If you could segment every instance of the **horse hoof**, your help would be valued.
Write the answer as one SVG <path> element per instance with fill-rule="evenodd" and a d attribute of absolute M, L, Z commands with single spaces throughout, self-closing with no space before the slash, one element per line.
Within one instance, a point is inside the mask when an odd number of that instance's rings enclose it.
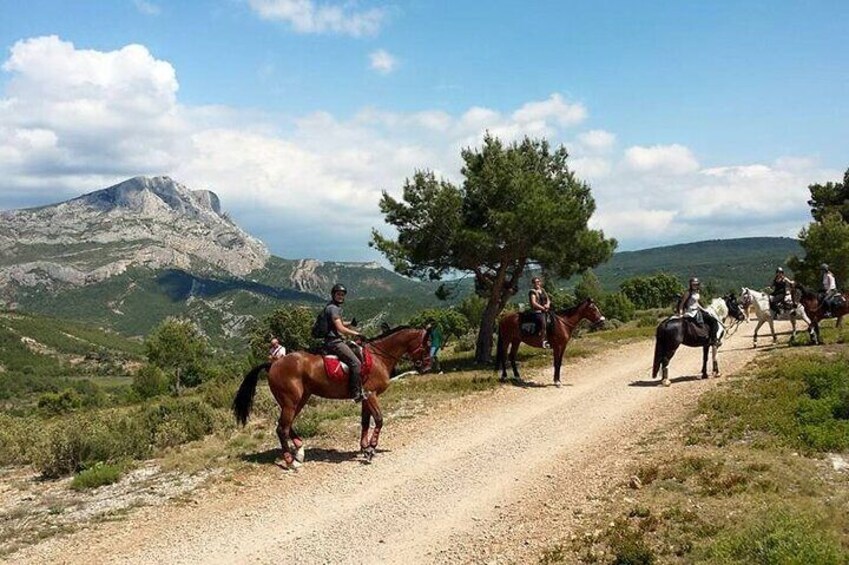
<path fill-rule="evenodd" d="M 375 448 L 370 446 L 362 450 L 362 455 L 365 463 L 371 463 L 375 454 Z"/>
<path fill-rule="evenodd" d="M 662 386 L 667 387 L 671 386 L 671 381 L 668 379 L 663 379 L 661 382 Z"/>
<path fill-rule="evenodd" d="M 302 444 L 294 453 L 294 460 L 299 463 L 303 463 L 305 459 L 305 450 Z"/>
<path fill-rule="evenodd" d="M 706 380 L 710 377 L 707 375 L 709 374 L 705 373 L 701 375 L 701 379 Z"/>
<path fill-rule="evenodd" d="M 554 382 L 554 386 L 561 389 L 562 385 L 561 381 L 557 380 L 555 381 Z"/>
<path fill-rule="evenodd" d="M 302 467 L 302 463 L 296 459 L 295 458 L 290 465 L 290 469 L 294 471 L 296 471 Z"/>

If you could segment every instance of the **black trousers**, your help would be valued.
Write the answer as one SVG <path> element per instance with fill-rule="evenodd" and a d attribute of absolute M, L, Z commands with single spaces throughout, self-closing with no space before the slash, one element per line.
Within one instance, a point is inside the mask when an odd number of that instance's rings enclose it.
<path fill-rule="evenodd" d="M 349 381 L 349 389 L 353 395 L 362 388 L 361 373 L 362 364 L 359 359 L 345 342 L 341 340 L 333 340 L 325 343 L 325 347 L 328 353 L 335 355 L 342 361 L 348 365 L 350 370 Z"/>

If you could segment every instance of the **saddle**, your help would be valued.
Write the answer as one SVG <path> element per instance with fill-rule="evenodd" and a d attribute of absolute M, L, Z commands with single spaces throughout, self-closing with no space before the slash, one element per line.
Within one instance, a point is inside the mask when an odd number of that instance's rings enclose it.
<path fill-rule="evenodd" d="M 682 316 L 685 341 L 695 341 L 710 340 L 710 329 L 701 316 L 696 317 Z"/>
<path fill-rule="evenodd" d="M 330 380 L 343 381 L 347 381 L 350 371 L 349 366 L 334 355 L 322 355 L 323 360 L 326 373 Z M 362 362 L 361 377 L 364 384 L 373 369 L 373 358 L 371 353 L 368 348 L 363 347 L 361 350 L 362 354 L 360 355 Z"/>
<path fill-rule="evenodd" d="M 534 336 L 539 334 L 541 328 L 537 312 L 530 310 L 519 312 L 519 323 L 520 331 L 523 336 Z M 553 323 L 550 312 L 544 314 L 548 317 L 547 321 L 548 328 L 552 327 Z"/>

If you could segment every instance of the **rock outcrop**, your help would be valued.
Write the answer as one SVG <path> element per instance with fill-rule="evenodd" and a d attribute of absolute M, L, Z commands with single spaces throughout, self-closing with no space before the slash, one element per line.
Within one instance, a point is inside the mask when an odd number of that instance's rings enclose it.
<path fill-rule="evenodd" d="M 264 266 L 270 254 L 265 245 L 242 230 L 222 212 L 218 196 L 209 190 L 191 190 L 167 177 L 136 177 L 116 185 L 55 205 L 0 213 L 0 284 L 14 283 L 19 286 L 52 285 L 59 283 L 75 286 L 98 282 L 124 272 L 128 267 L 139 266 L 155 269 L 176 268 L 198 273 L 214 273 L 242 276 Z"/>

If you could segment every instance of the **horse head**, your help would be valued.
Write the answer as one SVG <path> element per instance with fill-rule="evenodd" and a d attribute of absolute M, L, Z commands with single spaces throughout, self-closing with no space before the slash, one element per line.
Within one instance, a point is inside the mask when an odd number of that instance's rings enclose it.
<path fill-rule="evenodd" d="M 722 297 L 728 310 L 729 315 L 730 315 L 738 321 L 742 321 L 745 319 L 745 315 L 742 310 L 733 292 L 729 294 Z"/>
<path fill-rule="evenodd" d="M 606 320 L 595 301 L 591 297 L 586 300 L 586 306 L 582 317 L 588 320 L 593 327 L 599 327 L 603 325 Z"/>
<path fill-rule="evenodd" d="M 431 336 L 432 329 L 414 329 L 414 334 L 408 343 L 406 354 L 411 360 L 415 368 L 420 374 L 429 371 L 431 367 L 432 361 L 430 354 Z"/>

